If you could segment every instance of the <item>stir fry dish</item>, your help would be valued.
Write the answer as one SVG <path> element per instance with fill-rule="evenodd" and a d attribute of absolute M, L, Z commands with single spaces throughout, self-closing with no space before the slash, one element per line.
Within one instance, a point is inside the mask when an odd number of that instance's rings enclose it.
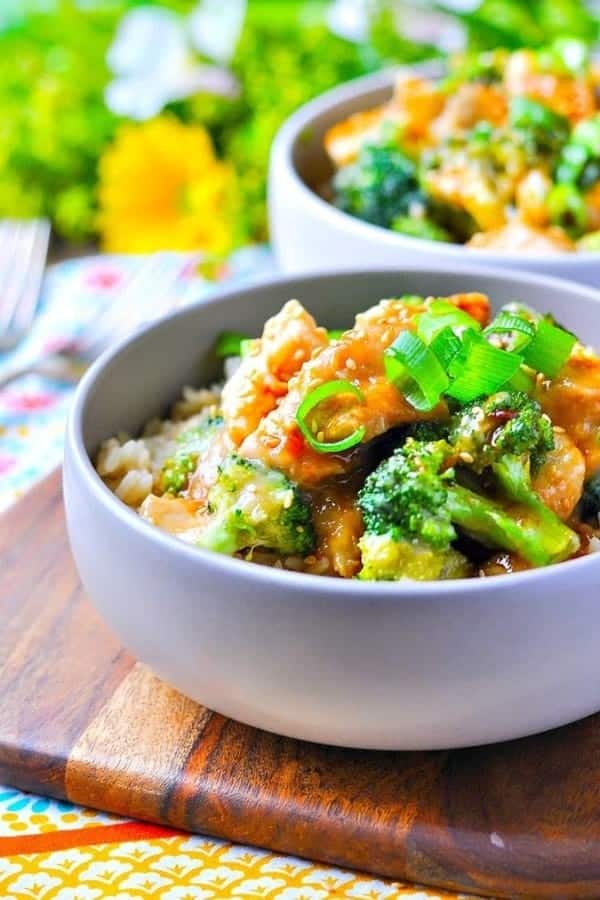
<path fill-rule="evenodd" d="M 540 253 L 600 250 L 600 65 L 591 62 L 584 44 L 567 37 L 542 50 L 497 51 L 455 59 L 443 81 L 403 74 L 398 77 L 392 98 L 383 106 L 355 114 L 327 131 L 324 144 L 336 171 L 327 194 L 338 208 L 369 223 L 413 237 L 463 244 L 492 251 Z"/>
<path fill-rule="evenodd" d="M 432 580 L 495 575 L 550 565 L 595 551 L 600 535 L 600 357 L 552 318 L 515 301 L 493 316 L 487 295 L 470 292 L 446 297 L 405 296 L 383 300 L 358 315 L 348 331 L 327 331 L 294 299 L 265 324 L 261 338 L 225 332 L 219 337 L 215 352 L 224 360 L 226 382 L 203 390 L 186 389 L 167 420 L 150 422 L 140 439 L 111 438 L 100 447 L 96 468 L 109 487 L 147 521 L 197 547 L 280 568 L 369 581 Z"/>

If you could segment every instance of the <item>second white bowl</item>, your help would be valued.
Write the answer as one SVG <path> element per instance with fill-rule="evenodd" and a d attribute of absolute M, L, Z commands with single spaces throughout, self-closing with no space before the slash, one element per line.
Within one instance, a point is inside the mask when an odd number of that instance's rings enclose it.
<path fill-rule="evenodd" d="M 600 288 L 600 252 L 557 253 L 540 255 L 521 253 L 495 253 L 405 236 L 360 220 L 339 210 L 320 197 L 315 188 L 328 180 L 333 170 L 324 148 L 324 135 L 331 126 L 358 111 L 374 107 L 388 100 L 391 95 L 396 72 L 387 71 L 352 81 L 324 94 L 301 108 L 284 124 L 273 143 L 269 177 L 269 212 L 272 243 L 281 268 L 287 273 L 301 273 L 313 270 L 334 270 L 350 266 L 369 268 L 425 264 L 451 268 L 455 265 L 486 265 L 523 270 L 571 279 Z M 418 70 L 434 76 L 439 73 L 439 66 L 425 66 Z"/>

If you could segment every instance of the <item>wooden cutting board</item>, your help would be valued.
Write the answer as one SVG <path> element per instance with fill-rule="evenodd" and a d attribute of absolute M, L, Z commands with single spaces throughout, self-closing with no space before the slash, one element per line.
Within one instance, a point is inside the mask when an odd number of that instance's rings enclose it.
<path fill-rule="evenodd" d="M 100 620 L 84 595 L 72 562 L 66 538 L 59 475 L 54 474 L 0 520 L 0 782 L 130 816 L 401 879 L 454 889 L 509 897 L 600 898 L 600 715 L 535 738 L 486 748 L 434 753 L 385 753 L 350 751 L 294 741 L 247 727 L 205 710 L 166 686 L 128 655 Z"/>

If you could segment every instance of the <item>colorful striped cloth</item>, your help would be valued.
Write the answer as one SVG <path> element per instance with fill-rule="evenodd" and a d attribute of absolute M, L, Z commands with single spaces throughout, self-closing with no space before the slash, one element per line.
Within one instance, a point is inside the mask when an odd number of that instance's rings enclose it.
<path fill-rule="evenodd" d="M 270 900 L 320 900 L 343 897 L 358 900 L 431 900 L 456 896 L 417 888 L 199 836 L 191 836 L 168 829 L 122 819 L 0 786 L 0 900 L 206 900 L 212 898 L 264 898 Z M 6 508 L 60 462 L 65 418 L 73 390 L 72 384 L 29 375 L 0 392 L 0 508 Z M 40 313 L 32 332 L 17 353 L 0 355 L 0 366 L 31 359 L 76 337 L 94 311 L 118 299 L 120 286 L 137 262 L 134 258 L 97 257 L 70 261 L 50 268 L 45 282 Z M 244 282 L 272 274 L 273 262 L 265 247 L 241 250 L 217 270 L 216 281 Z M 177 274 L 177 291 L 183 303 L 201 299 L 215 290 L 215 282 L 199 274 L 200 257 L 175 255 L 171 258 Z"/>

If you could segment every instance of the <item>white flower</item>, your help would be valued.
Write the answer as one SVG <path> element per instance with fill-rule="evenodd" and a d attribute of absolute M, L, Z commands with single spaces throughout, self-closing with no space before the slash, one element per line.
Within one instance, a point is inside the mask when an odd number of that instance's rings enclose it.
<path fill-rule="evenodd" d="M 221 63 L 228 63 L 232 58 L 243 27 L 247 4 L 246 0 L 228 0 L 224 4 L 223 0 L 204 0 L 197 4 L 188 19 L 190 38 L 194 47 L 205 56 Z"/>
<path fill-rule="evenodd" d="M 334 33 L 347 40 L 358 43 L 362 43 L 368 38 L 370 21 L 370 13 L 373 5 L 371 0 L 334 0 L 327 13 L 327 24 Z"/>
<path fill-rule="evenodd" d="M 245 5 L 238 0 L 231 0 L 231 5 L 238 15 L 223 14 L 223 22 L 217 22 L 213 0 L 204 0 L 186 20 L 172 11 L 159 7 L 139 7 L 130 11 L 122 18 L 113 42 L 107 53 L 107 62 L 115 77 L 105 90 L 105 100 L 110 110 L 116 114 L 139 120 L 146 120 L 158 114 L 167 104 L 202 92 L 232 97 L 237 94 L 238 86 L 234 76 L 224 67 L 196 62 L 193 53 L 194 46 L 206 55 L 219 61 L 235 48 L 244 15 Z M 211 48 L 211 34 L 215 35 L 215 46 Z"/>

